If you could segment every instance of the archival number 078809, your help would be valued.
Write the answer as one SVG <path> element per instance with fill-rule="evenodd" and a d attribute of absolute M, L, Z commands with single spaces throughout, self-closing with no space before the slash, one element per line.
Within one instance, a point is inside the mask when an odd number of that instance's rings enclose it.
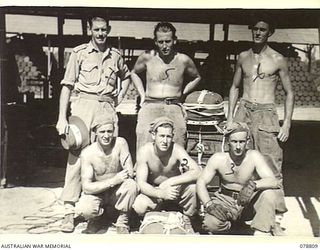
<path fill-rule="evenodd" d="M 318 244 L 300 244 L 300 248 L 301 248 L 304 249 L 302 248 L 311 249 L 317 249 L 318 248 Z"/>

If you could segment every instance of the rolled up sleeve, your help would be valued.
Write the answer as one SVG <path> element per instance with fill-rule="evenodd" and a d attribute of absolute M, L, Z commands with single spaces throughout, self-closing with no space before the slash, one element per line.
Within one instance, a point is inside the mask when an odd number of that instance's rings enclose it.
<path fill-rule="evenodd" d="M 72 52 L 69 59 L 66 69 L 64 77 L 62 81 L 61 82 L 62 85 L 67 85 L 72 87 L 73 88 L 75 84 L 78 79 L 79 71 L 79 67 L 77 58 L 77 54 L 74 52 Z"/>

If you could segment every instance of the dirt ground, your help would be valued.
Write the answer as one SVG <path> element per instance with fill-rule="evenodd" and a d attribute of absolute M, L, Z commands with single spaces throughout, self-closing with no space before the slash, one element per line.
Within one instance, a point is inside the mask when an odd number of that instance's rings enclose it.
<path fill-rule="evenodd" d="M 66 155 L 65 151 L 47 147 L 47 148 L 39 150 L 29 160 L 28 168 L 23 171 L 24 175 L 23 182 L 14 178 L 10 178 L 16 186 L 12 188 L 0 189 L 0 234 L 18 234 L 23 233 L 36 234 L 61 233 L 59 228 L 63 214 L 63 208 L 61 203 L 58 198 L 61 192 L 64 180 Z M 286 196 L 286 201 L 289 211 L 285 214 L 282 225 L 285 231 L 288 236 L 304 236 L 319 237 L 320 235 L 320 161 L 320 122 L 302 122 L 298 121 L 293 123 L 290 139 L 284 146 L 284 158 L 283 171 Z M 86 227 L 86 223 L 80 223 L 77 227 L 74 233 L 78 234 Z M 125 137 L 132 135 L 129 129 L 125 130 L 120 128 L 120 133 Z M 112 228 L 107 233 L 115 233 Z M 131 140 L 131 149 L 133 144 Z"/>

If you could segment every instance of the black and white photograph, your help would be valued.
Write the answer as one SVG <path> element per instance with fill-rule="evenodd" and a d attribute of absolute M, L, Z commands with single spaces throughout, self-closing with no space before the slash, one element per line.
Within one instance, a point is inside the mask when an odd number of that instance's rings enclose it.
<path fill-rule="evenodd" d="M 188 4 L 149 5 L 116 3 L 64 4 L 57 0 L 57 4 L 6 4 L 0 6 L 0 74 L 1 96 L 0 221 L 0 249 L 51 248 L 77 249 L 87 239 L 91 242 L 99 241 L 98 249 L 105 247 L 101 241 L 115 240 L 119 243 L 155 238 L 154 242 L 170 241 L 193 245 L 216 241 L 218 247 L 235 242 L 249 249 L 245 244 L 261 242 L 286 242 L 292 249 L 319 248 L 320 220 L 320 3 L 312 5 L 295 4 L 266 6 L 233 4 L 205 5 L 192 1 Z"/>

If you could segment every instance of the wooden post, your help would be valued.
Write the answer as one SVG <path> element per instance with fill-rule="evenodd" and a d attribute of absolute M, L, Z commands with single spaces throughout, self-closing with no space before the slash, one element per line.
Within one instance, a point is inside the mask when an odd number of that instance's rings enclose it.
<path fill-rule="evenodd" d="M 46 79 L 44 83 L 44 88 L 43 92 L 44 94 L 44 98 L 45 100 L 49 99 L 49 88 L 51 72 L 51 42 L 49 37 L 48 39 L 48 45 L 47 62 L 47 74 Z"/>
<path fill-rule="evenodd" d="M 226 51 L 228 38 L 229 32 L 229 24 L 223 24 L 224 38 L 224 42 L 223 40 L 224 46 L 224 51 L 223 66 L 222 79 L 226 79 L 227 71 L 227 65 L 228 67 L 227 59 L 227 55 Z M 223 92 L 223 97 L 228 96 L 228 91 L 229 93 L 228 85 L 227 87 L 225 83 L 224 85 Z"/>
<path fill-rule="evenodd" d="M 6 42 L 5 19 L 5 14 L 3 9 L 1 7 L 0 10 L 0 85 L 2 90 L 3 79 L 3 75 L 4 65 L 3 65 L 5 58 L 5 52 Z M 0 95 L 0 100 L 2 105 L 2 95 Z M 2 114 L 1 112 L 2 110 L 0 105 L 0 110 L 1 116 L 2 118 Z"/>
<path fill-rule="evenodd" d="M 318 31 L 319 41 L 319 45 L 320 43 L 320 19 L 319 17 L 318 24 Z M 320 44 L 319 46 L 319 59 L 320 57 Z"/>
<path fill-rule="evenodd" d="M 224 37 L 224 41 L 228 41 L 229 28 L 229 24 L 223 24 Z"/>
<path fill-rule="evenodd" d="M 58 16 L 58 38 L 59 42 L 58 51 L 58 63 L 59 75 L 62 75 L 62 72 L 64 68 L 64 54 L 63 37 L 63 32 L 64 18 L 63 14 L 59 13 Z"/>
<path fill-rule="evenodd" d="M 209 32 L 209 38 L 210 42 L 213 42 L 214 40 L 215 26 L 215 24 L 210 24 L 209 30 L 210 34 Z"/>
<path fill-rule="evenodd" d="M 6 183 L 6 164 L 7 166 L 6 159 L 6 150 L 7 146 L 6 137 L 7 136 L 6 129 L 3 116 L 2 101 L 3 103 L 2 96 L 3 92 L 1 91 L 0 91 L 0 116 L 1 114 L 0 129 L 1 133 L 0 134 L 0 141 L 2 142 L 0 148 L 0 187 L 4 187 Z M 0 8 L 0 86 L 1 90 L 3 89 L 3 86 L 1 86 L 5 83 L 3 82 L 4 78 L 3 76 L 5 55 L 6 40 L 5 19 L 5 14 L 4 9 Z M 5 132 L 3 134 L 2 132 L 3 128 Z"/>
<path fill-rule="evenodd" d="M 82 28 L 82 33 L 85 38 L 88 34 L 87 26 L 87 22 L 86 18 L 82 18 L 81 20 Z"/>

